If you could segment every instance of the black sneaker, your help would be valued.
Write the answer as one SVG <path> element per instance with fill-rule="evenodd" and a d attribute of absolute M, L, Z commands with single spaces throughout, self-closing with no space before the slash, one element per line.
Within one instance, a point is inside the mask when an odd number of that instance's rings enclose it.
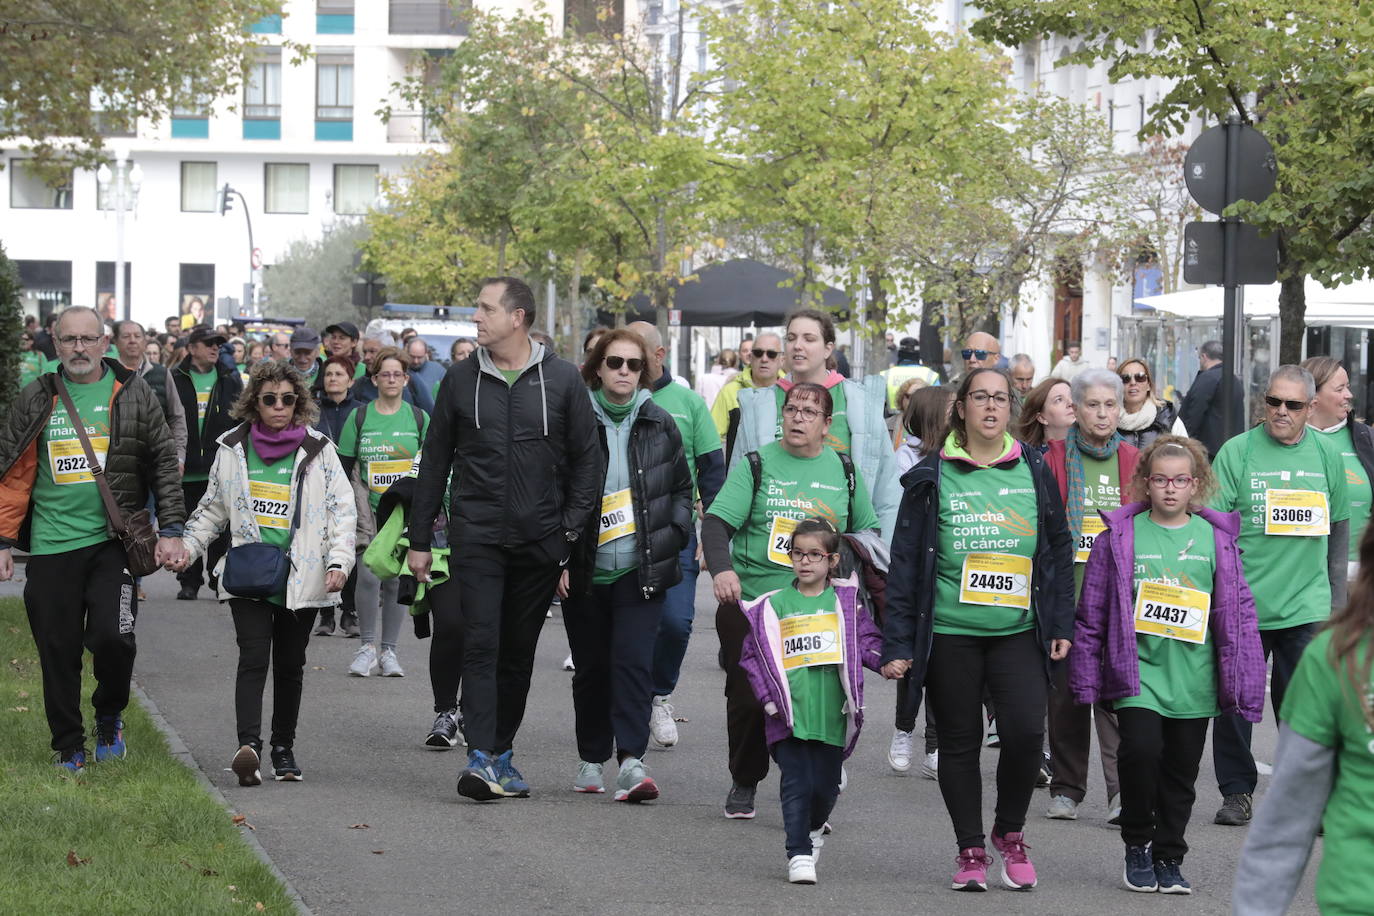
<path fill-rule="evenodd" d="M 319 614 L 318 623 L 314 631 L 313 635 L 318 636 L 331 636 L 335 631 L 335 615 L 333 609 L 322 609 Z"/>
<path fill-rule="evenodd" d="M 1052 765 L 1049 753 L 1042 751 L 1042 760 L 1037 777 L 1036 787 L 1046 787 L 1050 785 L 1052 781 Z"/>
<path fill-rule="evenodd" d="M 356 614 L 350 611 L 343 611 L 340 616 L 340 630 L 345 638 L 360 638 L 360 629 L 358 625 Z"/>
<path fill-rule="evenodd" d="M 231 762 L 231 769 L 238 778 L 240 786 L 249 787 L 261 785 L 262 780 L 260 770 L 260 757 L 258 749 L 252 745 L 246 744 L 240 747 Z"/>
<path fill-rule="evenodd" d="M 456 746 L 463 741 L 461 729 L 463 723 L 462 716 L 456 708 L 437 713 L 432 727 L 424 742 L 425 746 L 441 750 L 448 750 Z"/>
<path fill-rule="evenodd" d="M 1149 843 L 1138 846 L 1126 845 L 1125 850 L 1125 862 L 1123 876 L 1123 883 L 1128 890 L 1136 892 L 1154 892 L 1159 889 L 1156 874 L 1156 866 L 1152 860 L 1151 847 Z"/>
<path fill-rule="evenodd" d="M 295 761 L 292 748 L 280 746 L 273 746 L 270 755 L 273 766 L 275 779 L 279 781 L 303 781 L 302 771 Z"/>
<path fill-rule="evenodd" d="M 198 586 L 188 584 L 181 587 L 176 596 L 177 600 L 192 600 L 196 599 L 199 590 Z"/>
<path fill-rule="evenodd" d="M 1154 870 L 1158 885 L 1159 892 L 1165 894 L 1173 894 L 1190 895 L 1192 891 L 1190 883 L 1183 877 L 1180 870 L 1181 862 L 1174 860 L 1162 860 L 1154 863 Z"/>
<path fill-rule="evenodd" d="M 1214 820 L 1214 824 L 1229 826 L 1245 826 L 1249 824 L 1252 818 L 1252 795 L 1243 793 L 1223 795 L 1223 804 L 1216 814 Z"/>
<path fill-rule="evenodd" d="M 725 817 L 733 819 L 753 819 L 755 815 L 755 803 L 756 787 L 733 784 L 728 794 L 724 809 Z"/>

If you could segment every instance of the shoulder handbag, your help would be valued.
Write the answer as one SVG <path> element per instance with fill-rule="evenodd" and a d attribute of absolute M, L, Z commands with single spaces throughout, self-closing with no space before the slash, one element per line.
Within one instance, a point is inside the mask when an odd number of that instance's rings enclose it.
<path fill-rule="evenodd" d="M 135 577 L 151 575 L 161 567 L 156 560 L 157 535 L 151 525 L 150 512 L 145 508 L 127 516 L 115 500 L 105 475 L 105 468 L 97 459 L 85 429 L 85 425 L 76 410 L 61 374 L 57 373 L 54 378 L 56 390 L 67 412 L 84 451 L 89 471 L 97 485 L 110 523 L 126 552 L 128 572 Z"/>
<path fill-rule="evenodd" d="M 233 546 L 226 552 L 221 581 L 226 592 L 236 597 L 252 599 L 266 599 L 285 591 L 291 567 L 290 553 L 275 545 L 258 542 Z M 296 502 L 288 535 L 288 544 L 293 537 L 299 522 L 303 500 L 303 487 L 311 456 L 307 456 L 299 468 L 297 479 Z"/>

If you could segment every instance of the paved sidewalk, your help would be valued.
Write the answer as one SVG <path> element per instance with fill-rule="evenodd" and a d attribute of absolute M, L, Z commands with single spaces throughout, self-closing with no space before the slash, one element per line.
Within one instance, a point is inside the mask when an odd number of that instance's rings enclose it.
<path fill-rule="evenodd" d="M 137 678 L 212 782 L 256 828 L 256 838 L 316 914 L 481 912 L 792 913 L 802 906 L 835 912 L 1054 914 L 1151 913 L 1228 914 L 1230 884 L 1244 831 L 1210 824 L 1217 802 L 1208 752 L 1204 760 L 1186 870 L 1197 892 L 1185 903 L 1120 890 L 1121 844 L 1116 829 L 1108 826 L 1096 762 L 1089 798 L 1076 823 L 1044 820 L 1045 792 L 1037 792 L 1026 830 L 1042 886 L 1030 893 L 955 894 L 947 889 L 956 850 L 936 782 L 892 774 L 885 761 L 895 691 L 874 674 L 867 681 L 868 727 L 848 767 L 849 785 L 832 818 L 837 830 L 824 849 L 818 887 L 788 886 L 775 772 L 761 787 L 756 821 L 728 821 L 720 813 L 726 789 L 723 677 L 715 662 L 714 606 L 705 575 L 698 593 L 698 625 L 675 699 L 683 741 L 670 751 L 651 751 L 647 762 L 664 795 L 658 802 L 636 807 L 570 791 L 576 765 L 569 678 L 559 667 L 568 647 L 557 609 L 542 635 L 528 715 L 516 747 L 516 762 L 534 788 L 533 798 L 480 805 L 459 798 L 453 790 L 463 751 L 435 752 L 420 745 L 433 718 L 427 671 L 428 641 L 418 642 L 407 624 L 398 650 L 407 678 L 348 678 L 346 668 L 359 642 L 336 637 L 311 639 L 297 753 L 306 781 L 241 789 L 226 767 L 236 748 L 232 692 L 237 653 L 228 609 L 207 598 L 179 603 L 172 575 L 161 572 L 144 583 L 151 599 L 140 607 Z M 1256 729 L 1256 747 L 1265 760 L 1272 754 L 1275 732 L 1268 722 Z M 1314 913 L 1311 866 L 1293 913 Z M 990 778 L 997 751 L 986 751 L 983 771 Z M 991 780 L 985 777 L 984 808 L 991 814 Z"/>

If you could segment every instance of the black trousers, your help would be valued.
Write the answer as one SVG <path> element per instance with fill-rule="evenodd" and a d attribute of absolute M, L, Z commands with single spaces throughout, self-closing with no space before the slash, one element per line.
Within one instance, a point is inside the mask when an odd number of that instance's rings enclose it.
<path fill-rule="evenodd" d="M 897 681 L 896 694 L 895 729 L 906 732 L 915 732 L 917 714 L 921 707 L 922 693 L 920 689 L 911 687 L 909 674 Z M 926 755 L 936 752 L 939 746 L 935 720 L 931 705 L 928 701 L 924 703 L 924 747 Z"/>
<path fill-rule="evenodd" d="M 769 753 L 765 738 L 765 713 L 739 664 L 743 643 L 749 631 L 749 625 L 737 602 L 718 605 L 716 617 L 716 628 L 722 651 L 726 676 L 725 687 L 729 768 L 734 783 L 744 786 L 755 786 L 766 777 L 769 767 Z"/>
<path fill-rule="evenodd" d="M 451 578 L 429 591 L 432 627 L 429 657 L 430 677 L 435 713 L 442 712 L 457 708 L 463 665 L 464 642 L 459 585 Z"/>
<path fill-rule="evenodd" d="M 650 714 L 654 692 L 653 665 L 665 600 L 662 591 L 646 601 L 640 588 L 637 572 L 631 572 L 609 585 L 594 585 L 590 596 L 571 596 L 563 601 L 563 614 L 575 667 L 572 683 L 576 735 L 580 760 L 595 763 L 605 762 L 614 754 L 642 758 L 648 746 Z"/>
<path fill-rule="evenodd" d="M 787 857 L 813 854 L 810 832 L 822 828 L 832 811 L 839 794 L 839 783 L 844 756 L 842 747 L 818 741 L 789 737 L 774 744 L 771 750 L 780 772 L 780 795 L 786 840 Z"/>
<path fill-rule="evenodd" d="M 239 650 L 235 695 L 238 742 L 261 748 L 262 701 L 270 661 L 274 696 L 270 746 L 293 747 L 302 693 L 306 649 L 315 618 L 315 609 L 293 611 L 263 600 L 233 598 L 229 600 Z"/>
<path fill-rule="evenodd" d="M 1258 773 L 1250 748 L 1253 725 L 1237 715 L 1224 714 L 1213 720 L 1213 749 L 1214 765 L 1220 794 L 1253 794 L 1257 785 Z M 1274 714 L 1277 721 L 1288 685 L 1304 650 L 1316 634 L 1319 624 L 1311 623 L 1289 628 L 1259 631 L 1266 661 L 1273 655 L 1273 663 L 1270 690 Z"/>
<path fill-rule="evenodd" d="M 1206 739 L 1209 720 L 1205 718 L 1181 719 L 1165 717 L 1152 710 L 1130 707 L 1116 710 L 1120 739 L 1117 763 L 1121 784 L 1121 835 L 1126 844 L 1136 846 L 1153 843 L 1152 853 L 1154 861 L 1182 861 L 1188 850 L 1184 836 L 1196 796 L 1195 784 Z"/>
<path fill-rule="evenodd" d="M 459 544 L 454 550 L 462 558 L 454 577 L 459 585 L 456 593 L 439 588 L 430 604 L 458 601 L 463 624 L 462 709 L 469 748 L 496 755 L 510 749 L 523 718 L 538 639 L 562 569 L 560 565 L 568 549 L 561 533 L 556 533 L 543 541 L 511 546 L 479 544 Z"/>
<path fill-rule="evenodd" d="M 41 668 L 45 710 L 51 736 L 51 748 L 58 751 L 84 747 L 84 736 L 80 699 L 84 648 L 92 653 L 96 687 L 91 700 L 97 716 L 118 716 L 128 705 L 132 672 L 136 654 L 135 624 L 137 613 L 137 589 L 126 568 L 127 557 L 121 544 L 114 539 L 61 554 L 31 556 L 27 563 L 24 601 Z"/>
<path fill-rule="evenodd" d="M 193 586 L 198 588 L 205 584 L 205 574 L 207 570 L 213 571 L 230 546 L 230 533 L 226 530 L 210 543 L 204 555 L 198 558 L 183 571 L 177 574 L 178 582 L 183 586 Z M 205 494 L 209 481 L 183 481 L 182 486 L 187 515 L 189 517 Z"/>
<path fill-rule="evenodd" d="M 926 684 L 927 702 L 933 705 L 939 728 L 939 784 L 960 848 L 985 848 L 982 820 L 982 785 L 979 759 L 984 735 L 982 695 L 985 685 L 995 705 L 1001 747 L 997 762 L 994 831 L 998 836 L 1022 830 L 1040 767 L 1048 688 L 1043 653 L 1033 630 L 1013 635 L 991 637 L 936 634 L 929 660 Z"/>

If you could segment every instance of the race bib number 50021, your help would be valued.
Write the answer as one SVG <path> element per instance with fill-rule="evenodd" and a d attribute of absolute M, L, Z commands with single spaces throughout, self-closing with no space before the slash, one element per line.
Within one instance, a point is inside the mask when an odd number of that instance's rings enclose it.
<path fill-rule="evenodd" d="M 971 553 L 965 556 L 961 576 L 960 599 L 961 603 L 1026 609 L 1030 607 L 1030 584 L 1032 572 L 1032 559 L 1026 556 L 995 553 Z"/>

